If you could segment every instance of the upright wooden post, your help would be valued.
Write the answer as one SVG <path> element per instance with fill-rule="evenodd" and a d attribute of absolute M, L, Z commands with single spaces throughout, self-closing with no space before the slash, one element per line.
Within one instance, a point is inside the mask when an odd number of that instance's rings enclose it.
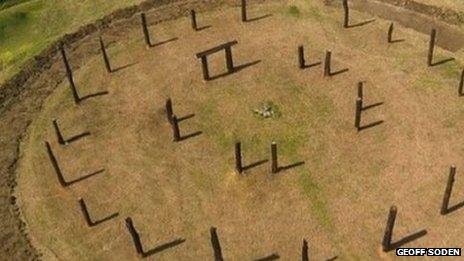
<path fill-rule="evenodd" d="M 358 131 L 361 130 L 361 116 L 363 104 L 363 99 L 358 97 L 356 100 L 356 104 L 355 121 L 355 126 Z"/>
<path fill-rule="evenodd" d="M 429 47 L 428 56 L 428 61 L 427 59 L 428 66 L 432 66 L 433 64 L 434 49 L 436 40 L 436 29 L 432 29 L 430 37 Z"/>
<path fill-rule="evenodd" d="M 210 229 L 211 241 L 212 249 L 213 247 L 215 261 L 223 261 L 222 251 L 217 233 L 217 229 L 215 227 L 211 227 Z"/>
<path fill-rule="evenodd" d="M 190 12 L 191 16 L 191 21 L 192 27 L 196 32 L 198 29 L 196 15 L 195 9 L 194 11 L 193 8 Z"/>
<path fill-rule="evenodd" d="M 442 204 L 440 213 L 441 215 L 445 215 L 448 213 L 449 203 L 451 195 L 454 182 L 455 181 L 456 167 L 455 165 L 451 165 L 448 179 L 444 194 Z"/>
<path fill-rule="evenodd" d="M 170 98 L 169 97 L 166 101 L 165 105 L 166 109 L 166 114 L 168 122 L 172 124 L 173 122 L 173 109 L 172 102 Z"/>
<path fill-rule="evenodd" d="M 232 53 L 231 46 L 227 46 L 225 49 L 225 53 L 226 65 L 228 73 L 233 73 L 235 69 L 234 68 L 233 58 Z"/>
<path fill-rule="evenodd" d="M 393 232 L 394 227 L 397 213 L 397 209 L 396 206 L 392 205 L 390 209 L 385 231 L 384 236 L 382 243 L 382 247 L 384 252 L 386 252 L 390 250 Z"/>
<path fill-rule="evenodd" d="M 298 49 L 298 55 L 299 67 L 300 69 L 304 69 L 305 67 L 304 49 L 304 47 L 303 46 L 299 46 Z"/>
<path fill-rule="evenodd" d="M 49 143 L 47 141 L 46 143 L 47 153 L 48 153 L 50 160 L 51 161 L 58 178 L 58 180 L 61 186 L 66 187 L 68 186 L 68 184 L 65 180 L 62 173 L 55 156 Z"/>
<path fill-rule="evenodd" d="M 204 80 L 208 81 L 210 79 L 208 66 L 207 57 L 208 56 L 202 56 L 201 58 L 202 68 L 203 76 Z"/>
<path fill-rule="evenodd" d="M 460 96 L 464 95 L 464 68 L 461 72 L 460 82 L 459 85 L 458 92 Z"/>
<path fill-rule="evenodd" d="M 67 57 L 63 44 L 60 45 L 60 50 L 65 67 L 66 71 L 66 73 L 70 86 L 74 100 L 76 104 L 79 104 L 80 100 L 79 93 L 78 95 L 77 89 L 75 84 L 71 67 L 68 61 Z"/>
<path fill-rule="evenodd" d="M 180 132 L 179 128 L 178 121 L 177 117 L 174 114 L 172 117 L 172 124 L 173 134 L 173 138 L 174 142 L 176 142 L 180 141 Z"/>
<path fill-rule="evenodd" d="M 349 26 L 349 11 L 348 0 L 343 0 L 343 4 L 344 14 L 344 28 L 348 28 Z"/>
<path fill-rule="evenodd" d="M 331 53 L 332 55 L 331 51 L 326 51 L 325 61 L 324 68 L 324 76 L 331 76 Z"/>
<path fill-rule="evenodd" d="M 363 98 L 363 82 L 358 82 L 358 98 L 364 99 Z"/>
<path fill-rule="evenodd" d="M 393 41 L 393 37 L 394 23 L 392 22 L 389 27 L 388 34 L 388 43 L 392 43 Z"/>
<path fill-rule="evenodd" d="M 302 261 L 309 261 L 309 256 L 308 243 L 304 238 L 303 242 L 302 251 Z"/>
<path fill-rule="evenodd" d="M 240 142 L 236 142 L 235 147 L 235 163 L 236 169 L 238 173 L 242 173 L 243 172 L 242 159 L 241 148 L 241 144 Z"/>
<path fill-rule="evenodd" d="M 272 173 L 277 173 L 279 171 L 278 164 L 277 147 L 277 146 L 276 142 L 272 142 L 271 145 L 271 158 L 272 160 L 271 165 L 271 169 Z"/>
<path fill-rule="evenodd" d="M 54 119 L 53 122 L 54 127 L 56 135 L 57 135 L 58 143 L 62 145 L 65 145 L 66 143 L 65 139 L 63 137 L 59 127 L 56 119 Z"/>
<path fill-rule="evenodd" d="M 152 45 L 150 36 L 147 23 L 146 17 L 145 13 L 141 13 L 141 18 L 143 31 L 145 39 L 146 45 L 149 47 L 153 46 Z"/>
<path fill-rule="evenodd" d="M 109 60 L 108 55 L 106 51 L 106 48 L 103 41 L 102 37 L 100 35 L 99 39 L 101 52 L 102 52 L 102 56 L 104 61 L 107 72 L 110 73 L 112 72 L 111 66 Z"/>
<path fill-rule="evenodd" d="M 92 221 L 91 220 L 87 207 L 83 199 L 81 197 L 79 200 L 80 207 L 83 214 L 85 220 L 88 226 L 91 227 L 94 225 Z"/>
<path fill-rule="evenodd" d="M 129 217 L 125 219 L 125 223 L 128 230 L 131 235 L 137 252 L 140 256 L 144 256 L 144 253 L 140 237 L 133 224 L 133 222 L 131 218 Z"/>
<path fill-rule="evenodd" d="M 247 8 L 246 4 L 247 6 L 246 0 L 241 0 L 241 10 L 242 22 L 246 22 L 247 20 Z"/>

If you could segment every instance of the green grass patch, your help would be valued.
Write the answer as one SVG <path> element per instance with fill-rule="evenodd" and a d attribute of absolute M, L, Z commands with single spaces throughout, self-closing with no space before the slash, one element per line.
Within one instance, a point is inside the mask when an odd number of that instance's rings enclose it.
<path fill-rule="evenodd" d="M 294 5 L 290 5 L 292 6 L 288 7 L 287 12 L 290 16 L 298 18 L 299 16 L 300 18 L 300 11 L 298 7 Z"/>
<path fill-rule="evenodd" d="M 332 226 L 332 222 L 328 207 L 327 206 L 327 202 L 324 196 L 324 193 L 320 186 L 314 181 L 310 174 L 305 172 L 301 172 L 300 177 L 300 184 L 306 197 L 309 199 L 311 208 L 316 217 L 324 226 L 326 228 L 330 230 Z"/>

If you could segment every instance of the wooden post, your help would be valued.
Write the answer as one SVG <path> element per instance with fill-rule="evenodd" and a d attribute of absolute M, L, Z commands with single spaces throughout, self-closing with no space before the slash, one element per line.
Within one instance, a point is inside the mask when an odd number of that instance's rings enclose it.
<path fill-rule="evenodd" d="M 196 17 L 196 13 L 195 10 L 191 10 L 190 12 L 191 16 L 191 21 L 192 27 L 196 32 L 198 29 Z"/>
<path fill-rule="evenodd" d="M 428 66 L 432 66 L 433 64 L 433 60 L 434 50 L 436 38 L 436 29 L 432 29 L 430 37 L 429 47 L 428 56 L 428 61 L 427 59 Z"/>
<path fill-rule="evenodd" d="M 60 50 L 65 67 L 66 71 L 66 73 L 70 86 L 74 100 L 76 104 L 79 104 L 80 100 L 75 83 L 73 77 L 72 70 L 69 64 L 66 54 L 63 44 L 60 45 Z"/>
<path fill-rule="evenodd" d="M 125 219 L 125 223 L 128 230 L 131 235 L 137 252 L 140 256 L 144 256 L 144 253 L 140 237 L 133 224 L 133 222 L 131 218 L 129 217 Z"/>
<path fill-rule="evenodd" d="M 382 243 L 382 247 L 384 252 L 386 252 L 390 250 L 393 232 L 394 227 L 397 213 L 397 209 L 396 206 L 392 205 L 390 209 L 385 231 L 384 236 Z"/>
<path fill-rule="evenodd" d="M 174 142 L 176 142 L 180 141 L 180 132 L 179 128 L 178 121 L 177 117 L 174 114 L 172 117 L 172 125 L 171 123 L 173 130 L 173 138 Z"/>
<path fill-rule="evenodd" d="M 272 173 L 277 173 L 279 171 L 278 164 L 277 148 L 277 144 L 274 142 L 272 142 L 271 145 L 271 158 L 272 160 L 271 165 L 271 169 Z"/>
<path fill-rule="evenodd" d="M 303 242 L 302 251 L 302 261 L 309 261 L 309 254 L 308 247 L 308 243 L 304 238 Z"/>
<path fill-rule="evenodd" d="M 217 233 L 217 229 L 215 227 L 211 227 L 210 230 L 211 239 L 211 243 L 214 253 L 214 257 L 215 261 L 223 261 L 222 251 Z"/>
<path fill-rule="evenodd" d="M 145 39 L 146 44 L 148 47 L 152 47 L 151 39 L 150 36 L 147 24 L 146 16 L 145 13 L 141 13 L 141 18 L 143 31 Z"/>
<path fill-rule="evenodd" d="M 331 51 L 326 51 L 325 61 L 324 72 L 324 76 L 331 76 Z"/>
<path fill-rule="evenodd" d="M 363 82 L 358 82 L 358 98 L 364 99 L 363 98 Z"/>
<path fill-rule="evenodd" d="M 68 184 L 65 180 L 62 173 L 55 156 L 49 143 L 47 141 L 46 144 L 47 152 L 57 175 L 58 179 L 59 182 L 61 186 L 66 187 L 68 186 Z"/>
<path fill-rule="evenodd" d="M 246 0 L 241 0 L 241 10 L 242 18 L 242 22 L 246 22 L 247 20 L 247 11 Z"/>
<path fill-rule="evenodd" d="M 203 76 L 204 80 L 208 81 L 210 79 L 208 65 L 207 56 L 202 56 L 201 58 L 202 68 Z"/>
<path fill-rule="evenodd" d="M 168 122 L 172 124 L 173 122 L 173 113 L 174 115 L 173 111 L 172 102 L 170 98 L 169 97 L 166 101 L 165 105 L 166 109 L 166 114 Z"/>
<path fill-rule="evenodd" d="M 103 41 L 102 37 L 100 35 L 99 39 L 101 52 L 102 52 L 102 56 L 104 61 L 107 72 L 110 73 L 112 72 L 111 66 L 109 60 L 108 55 L 106 51 L 106 48 Z"/>
<path fill-rule="evenodd" d="M 83 199 L 81 197 L 79 200 L 80 207 L 83 214 L 84 218 L 86 222 L 89 227 L 91 227 L 95 224 L 91 221 L 90 215 L 89 215 L 87 207 Z"/>
<path fill-rule="evenodd" d="M 58 143 L 62 145 L 65 145 L 66 143 L 65 139 L 64 139 L 60 130 L 56 119 L 54 119 L 53 122 L 54 127 L 56 135 L 57 135 Z"/>
<path fill-rule="evenodd" d="M 228 73 L 233 73 L 235 69 L 234 68 L 232 53 L 231 46 L 227 46 L 225 49 L 225 53 L 226 65 Z"/>
<path fill-rule="evenodd" d="M 343 0 L 344 17 L 344 28 L 348 28 L 349 26 L 349 11 L 348 0 Z"/>
<path fill-rule="evenodd" d="M 448 179 L 444 194 L 443 198 L 442 205 L 440 213 L 442 215 L 446 215 L 448 212 L 449 203 L 451 195 L 454 182 L 455 181 L 456 167 L 455 165 L 451 165 Z"/>
<path fill-rule="evenodd" d="M 394 23 L 392 22 L 389 27 L 388 34 L 388 43 L 392 43 L 393 41 L 393 37 Z"/>
<path fill-rule="evenodd" d="M 304 69 L 305 67 L 304 49 L 304 47 L 303 46 L 299 46 L 298 49 L 298 55 L 299 67 L 300 69 Z"/>
<path fill-rule="evenodd" d="M 464 68 L 461 72 L 461 74 L 459 86 L 458 91 L 460 96 L 464 95 Z"/>
<path fill-rule="evenodd" d="M 238 141 L 235 145 L 235 163 L 236 169 L 238 173 L 242 173 L 243 171 L 242 160 L 241 147 L 241 143 L 239 142 Z"/>
<path fill-rule="evenodd" d="M 363 99 L 358 97 L 356 100 L 356 104 L 355 121 L 355 126 L 358 131 L 362 130 L 361 129 L 361 116 L 363 104 Z"/>

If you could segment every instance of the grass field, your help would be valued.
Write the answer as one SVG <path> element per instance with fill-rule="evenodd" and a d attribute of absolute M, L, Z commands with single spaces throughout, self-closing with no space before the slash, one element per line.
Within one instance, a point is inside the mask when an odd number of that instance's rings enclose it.
<path fill-rule="evenodd" d="M 26 61 L 41 51 L 58 38 L 64 34 L 72 32 L 81 26 L 100 18 L 116 9 L 139 3 L 142 0 L 81 0 L 77 1 L 65 0 L 37 0 L 21 1 L 11 0 L 4 3 L 5 7 L 1 10 L 2 4 L 0 1 L 0 83 L 6 80 L 19 70 L 20 66 Z"/>
<path fill-rule="evenodd" d="M 89 57 L 83 68 L 75 72 L 76 82 L 83 94 L 107 90 L 109 95 L 85 101 L 81 106 L 74 106 L 65 80 L 47 100 L 39 117 L 32 122 L 21 148 L 18 173 L 18 199 L 33 243 L 49 260 L 112 260 L 116 256 L 124 260 L 136 260 L 134 248 L 123 222 L 124 217 L 132 216 L 147 248 L 181 237 L 187 240 L 184 244 L 153 256 L 158 260 L 207 260 L 211 258 L 208 228 L 217 225 L 225 258 L 229 260 L 250 260 L 276 252 L 285 260 L 298 260 L 302 238 L 309 239 L 312 258 L 320 261 L 337 255 L 343 260 L 394 259 L 394 254 L 381 254 L 380 244 L 388 209 L 394 203 L 399 209 L 395 240 L 425 227 L 428 235 L 408 245 L 417 247 L 462 245 L 464 241 L 460 232 L 462 211 L 443 218 L 438 213 L 449 164 L 464 166 L 461 130 L 464 126 L 464 111 L 456 91 L 462 54 L 457 55 L 458 61 L 431 68 L 426 67 L 428 36 L 398 26 L 394 35 L 407 41 L 390 45 L 384 42 L 389 21 L 379 19 L 374 23 L 348 30 L 342 29 L 340 12 L 316 2 L 297 0 L 281 4 L 271 4 L 251 7 L 250 17 L 271 13 L 272 17 L 245 24 L 239 23 L 235 8 L 200 15 L 200 23 L 213 26 L 200 32 L 192 32 L 186 18 L 167 22 L 150 27 L 158 42 L 175 37 L 180 39 L 149 49 L 145 48 L 139 27 L 127 34 L 114 31 L 119 40 L 108 48 L 114 67 L 130 66 L 110 75 L 106 74 L 100 57 Z M 261 61 L 235 74 L 206 83 L 201 80 L 200 65 L 194 56 L 196 52 L 233 39 L 240 41 L 233 51 L 237 64 Z M 246 164 L 269 158 L 270 141 L 277 141 L 282 165 L 305 161 L 304 165 L 274 175 L 269 173 L 269 163 L 250 169 L 241 177 L 234 172 L 233 147 L 236 140 L 242 141 Z M 308 62 L 322 61 L 326 48 L 333 51 L 335 69 L 350 68 L 349 72 L 328 79 L 322 77 L 322 66 L 301 70 L 296 67 L 296 47 L 304 43 Z M 44 141 L 50 141 L 68 180 L 101 168 L 107 169 L 104 173 L 63 190 L 58 183 L 46 153 Z M 180 123 L 183 134 L 202 131 L 199 136 L 177 143 L 171 142 L 171 130 L 162 108 L 167 97 L 173 98 L 175 112 L 181 116 L 195 113 L 194 117 Z M 362 113 L 364 125 L 383 119 L 383 124 L 357 133 L 353 125 L 357 81 L 366 81 L 366 105 L 383 103 Z M 86 227 L 77 203 L 79 197 L 85 198 L 95 219 L 119 211 L 119 217 L 93 228 Z M 65 147 L 58 145 L 52 127 L 52 119 L 58 119 L 67 136 L 89 130 L 93 135 Z M 281 112 L 280 118 L 260 119 L 252 111 L 263 102 L 272 102 Z M 224 63 L 222 54 L 211 58 L 212 73 L 219 73 Z M 463 183 L 457 181 L 454 199 L 462 198 Z M 354 20 L 364 21 L 371 16 L 354 12 Z M 454 55 L 438 48 L 437 59 Z"/>

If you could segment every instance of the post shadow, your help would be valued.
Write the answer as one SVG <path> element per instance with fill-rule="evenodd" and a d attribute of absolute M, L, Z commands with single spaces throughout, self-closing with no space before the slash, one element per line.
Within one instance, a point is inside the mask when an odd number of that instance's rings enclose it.
<path fill-rule="evenodd" d="M 234 65 L 233 71 L 228 71 L 224 73 L 213 76 L 208 79 L 210 80 L 214 80 L 228 76 L 238 72 L 248 67 L 250 67 L 258 64 L 262 61 L 260 60 L 254 60 L 256 61 L 246 63 L 241 65 L 235 66 Z"/>
<path fill-rule="evenodd" d="M 446 215 L 455 211 L 463 207 L 464 205 L 464 201 L 461 202 L 450 207 L 449 205 L 453 187 L 454 185 L 455 178 L 456 172 L 456 165 L 451 165 L 448 179 L 443 198 L 440 214 L 442 215 Z"/>
<path fill-rule="evenodd" d="M 416 240 L 421 237 L 425 236 L 428 232 L 424 229 L 417 232 L 413 234 L 407 236 L 395 242 L 392 242 L 393 232 L 395 224 L 397 214 L 397 210 L 396 206 L 392 205 L 390 209 L 386 227 L 382 243 L 382 248 L 384 252 L 388 252 L 404 245 L 408 243 Z"/>
<path fill-rule="evenodd" d="M 435 28 L 434 27 L 431 31 L 430 37 L 428 54 L 427 61 L 429 67 L 437 66 L 455 60 L 455 58 L 448 58 L 435 62 L 433 62 L 434 53 L 436 41 L 436 37 L 437 33 Z"/>
<path fill-rule="evenodd" d="M 248 23 L 253 22 L 264 19 L 271 17 L 272 17 L 272 14 L 267 14 L 257 17 L 252 18 L 248 18 L 246 22 Z"/>
<path fill-rule="evenodd" d="M 150 250 L 146 251 L 143 249 L 143 245 L 141 241 L 140 236 L 133 223 L 132 219 L 129 217 L 125 219 L 125 221 L 126 227 L 132 238 L 137 253 L 140 257 L 145 258 L 147 257 L 177 246 L 185 242 L 187 240 L 180 238 L 176 239 L 170 242 L 162 244 Z"/>
<path fill-rule="evenodd" d="M 66 187 L 84 180 L 101 173 L 105 171 L 105 169 L 101 169 L 92 173 L 83 176 L 74 180 L 70 181 L 66 181 L 60 167 L 51 147 L 49 143 L 50 142 L 45 142 L 47 150 L 47 152 L 51 162 L 56 174 L 57 174 L 58 180 L 61 185 L 61 186 Z"/>
<path fill-rule="evenodd" d="M 376 107 L 380 106 L 384 104 L 384 102 L 380 102 L 372 104 L 371 104 L 363 107 L 362 110 L 364 111 L 375 108 Z"/>
<path fill-rule="evenodd" d="M 80 208 L 86 222 L 89 227 L 97 226 L 98 225 L 102 223 L 110 220 L 117 217 L 120 214 L 116 212 L 104 218 L 99 220 L 93 221 L 89 213 L 87 206 L 85 202 L 81 197 L 79 200 L 79 202 Z"/>
<path fill-rule="evenodd" d="M 56 119 L 54 119 L 53 122 L 54 127 L 58 142 L 61 145 L 67 145 L 73 142 L 83 138 L 90 135 L 92 134 L 89 132 L 84 132 L 73 136 L 67 139 L 65 139 L 59 127 L 58 123 Z"/>
<path fill-rule="evenodd" d="M 392 22 L 389 27 L 387 39 L 388 44 L 389 43 L 397 43 L 405 41 L 405 39 L 393 39 L 394 23 Z"/>
<path fill-rule="evenodd" d="M 219 239 L 217 234 L 217 230 L 215 227 L 211 227 L 210 230 L 210 235 L 211 245 L 213 249 L 214 255 L 214 260 L 217 261 L 221 261 L 225 260 L 223 258 L 222 251 Z"/>
<path fill-rule="evenodd" d="M 374 18 L 364 21 L 354 24 L 348 25 L 347 29 L 348 28 L 351 28 L 360 27 L 371 23 L 377 20 Z"/>
<path fill-rule="evenodd" d="M 272 253 L 274 254 L 268 255 L 268 256 L 256 259 L 253 260 L 255 261 L 270 261 L 277 260 L 281 257 L 276 253 Z"/>
<path fill-rule="evenodd" d="M 332 71 L 332 65 L 331 67 L 332 57 L 332 52 L 330 51 L 326 51 L 325 61 L 324 68 L 324 76 L 328 76 L 329 77 L 344 73 L 349 71 L 349 69 L 347 68 L 336 71 Z"/>
<path fill-rule="evenodd" d="M 333 261 L 338 259 L 338 256 L 334 256 L 334 257 L 328 259 L 325 261 Z"/>

